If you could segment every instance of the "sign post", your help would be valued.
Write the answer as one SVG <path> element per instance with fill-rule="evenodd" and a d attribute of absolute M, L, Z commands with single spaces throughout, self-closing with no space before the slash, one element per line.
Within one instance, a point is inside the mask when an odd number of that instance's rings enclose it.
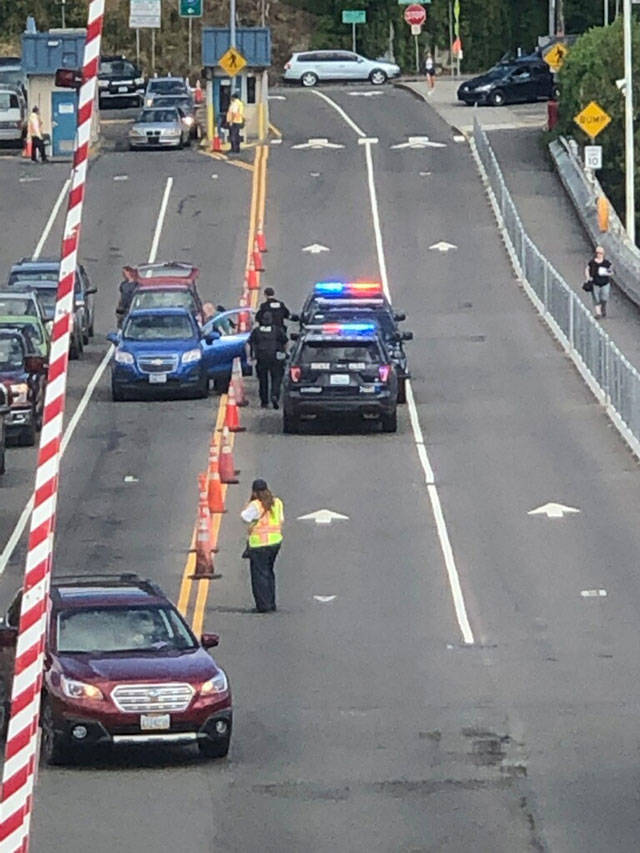
<path fill-rule="evenodd" d="M 152 70 L 155 70 L 155 30 L 161 27 L 161 0 L 130 0 L 130 6 L 129 27 L 136 29 L 136 43 L 137 63 L 139 66 L 140 42 L 140 29 L 145 28 L 151 29 L 152 49 Z"/>
<path fill-rule="evenodd" d="M 362 24 L 366 23 L 366 10 L 342 10 L 342 24 L 352 24 L 352 49 L 355 54 L 356 51 L 356 24 Z"/>
<path fill-rule="evenodd" d="M 414 37 L 415 43 L 415 54 L 416 74 L 420 72 L 419 51 L 419 46 L 418 39 L 423 25 L 426 21 L 427 17 L 426 11 L 421 4 L 413 4 L 406 7 L 404 14 L 404 18 L 407 24 L 411 25 L 411 32 Z"/>
<path fill-rule="evenodd" d="M 179 5 L 179 15 L 184 18 L 188 18 L 188 66 L 190 71 L 192 64 L 192 45 L 193 41 L 192 28 L 192 19 L 195 17 L 202 17 L 202 0 L 180 0 Z"/>

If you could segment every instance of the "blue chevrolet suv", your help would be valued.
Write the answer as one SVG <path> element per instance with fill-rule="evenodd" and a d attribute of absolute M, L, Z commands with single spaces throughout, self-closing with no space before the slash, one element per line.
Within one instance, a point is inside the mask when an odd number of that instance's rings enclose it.
<path fill-rule="evenodd" d="M 135 309 L 129 313 L 120 332 L 111 332 L 106 336 L 116 347 L 112 362 L 112 399 L 119 402 L 129 395 L 144 396 L 155 396 L 159 393 L 176 392 L 196 397 L 207 397 L 211 379 L 218 390 L 226 388 L 236 356 L 246 363 L 246 344 L 249 332 L 237 332 L 233 318 L 240 309 L 222 312 L 201 328 L 191 312 L 182 308 Z"/>

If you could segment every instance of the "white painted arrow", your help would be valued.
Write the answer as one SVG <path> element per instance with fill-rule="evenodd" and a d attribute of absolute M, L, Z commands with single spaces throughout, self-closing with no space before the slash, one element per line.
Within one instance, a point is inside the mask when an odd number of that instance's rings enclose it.
<path fill-rule="evenodd" d="M 348 520 L 348 516 L 326 509 L 323 509 L 298 517 L 298 520 L 313 520 L 317 524 L 330 524 L 335 520 Z"/>
<path fill-rule="evenodd" d="M 282 139 L 278 138 L 273 138 L 275 139 L 270 140 L 270 144 L 273 145 L 278 145 L 282 144 Z"/>
<path fill-rule="evenodd" d="M 583 598 L 600 597 L 607 597 L 607 590 L 599 588 L 601 589 L 594 589 L 582 590 L 580 594 Z"/>
<path fill-rule="evenodd" d="M 337 596 L 335 595 L 324 596 L 320 595 L 314 595 L 313 598 L 319 602 L 323 603 L 327 603 L 331 602 L 336 599 Z"/>
<path fill-rule="evenodd" d="M 322 244 L 314 243 L 302 248 L 302 252 L 313 254 L 318 254 L 322 252 L 328 252 L 331 250 Z"/>
<path fill-rule="evenodd" d="M 379 141 L 378 137 L 362 137 L 358 139 L 358 145 L 364 145 L 377 144 Z"/>
<path fill-rule="evenodd" d="M 320 149 L 324 148 L 331 149 L 337 149 L 344 148 L 344 145 L 336 143 L 329 142 L 328 138 L 309 138 L 308 142 L 291 145 L 292 149 Z"/>
<path fill-rule="evenodd" d="M 445 241 L 441 241 L 430 246 L 430 250 L 436 250 L 440 252 L 445 253 L 458 248 L 455 244 L 452 244 Z"/>
<path fill-rule="evenodd" d="M 115 175 L 113 178 L 114 181 L 119 182 L 127 181 L 128 179 L 128 175 Z"/>
<path fill-rule="evenodd" d="M 359 91 L 349 92 L 349 96 L 355 96 L 370 97 L 384 94 L 383 90 L 374 90 L 370 91 L 365 91 L 361 92 Z"/>
<path fill-rule="evenodd" d="M 138 478 L 132 475 L 126 475 L 124 478 L 124 482 L 127 483 L 135 483 L 140 482 Z"/>
<path fill-rule="evenodd" d="M 545 515 L 549 518 L 562 518 L 568 514 L 575 514 L 580 513 L 580 509 L 552 502 L 550 502 L 528 512 L 529 515 Z"/>
<path fill-rule="evenodd" d="M 403 149 L 407 148 L 418 149 L 430 147 L 433 148 L 441 148 L 446 147 L 446 143 L 443 143 L 430 141 L 429 137 L 425 136 L 409 136 L 408 141 L 404 143 L 400 143 L 390 146 L 393 149 Z"/>

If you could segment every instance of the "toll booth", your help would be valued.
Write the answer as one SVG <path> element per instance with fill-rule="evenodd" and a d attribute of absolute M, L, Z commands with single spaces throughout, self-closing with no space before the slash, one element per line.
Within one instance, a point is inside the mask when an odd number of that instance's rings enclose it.
<path fill-rule="evenodd" d="M 269 28 L 236 28 L 235 51 L 228 52 L 231 45 L 229 28 L 204 27 L 202 31 L 202 62 L 207 85 L 207 102 L 209 121 L 208 136 L 213 137 L 213 123 L 220 130 L 225 124 L 227 111 L 232 94 L 237 92 L 245 104 L 245 126 L 243 130 L 245 141 L 266 138 L 268 129 L 268 70 L 271 65 L 271 34 Z M 233 74 L 235 65 L 240 69 Z"/>
<path fill-rule="evenodd" d="M 52 156 L 67 159 L 72 159 L 77 120 L 77 92 L 72 89 L 63 89 L 55 87 L 55 72 L 60 68 L 77 69 L 82 68 L 86 31 L 82 29 L 53 29 L 47 32 L 25 32 L 22 36 L 22 66 L 27 78 L 27 96 L 29 108 L 38 105 L 44 133 L 50 135 Z M 92 142 L 97 137 L 98 129 L 97 111 L 93 111 Z"/>

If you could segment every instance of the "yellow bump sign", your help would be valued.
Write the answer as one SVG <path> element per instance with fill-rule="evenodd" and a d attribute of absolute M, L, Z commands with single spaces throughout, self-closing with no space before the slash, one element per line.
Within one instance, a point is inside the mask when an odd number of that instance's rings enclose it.
<path fill-rule="evenodd" d="M 569 51 L 568 46 L 560 42 L 558 42 L 550 48 L 550 49 L 543 57 L 544 61 L 548 64 L 552 71 L 557 72 L 562 66 Z"/>
<path fill-rule="evenodd" d="M 234 47 L 230 47 L 219 60 L 219 64 L 228 75 L 232 77 L 241 71 L 247 64 L 247 62 L 243 55 Z"/>
<path fill-rule="evenodd" d="M 575 122 L 587 135 L 593 139 L 603 130 L 604 130 L 611 121 L 610 115 L 603 110 L 595 101 L 591 101 L 579 114 L 574 117 Z"/>

